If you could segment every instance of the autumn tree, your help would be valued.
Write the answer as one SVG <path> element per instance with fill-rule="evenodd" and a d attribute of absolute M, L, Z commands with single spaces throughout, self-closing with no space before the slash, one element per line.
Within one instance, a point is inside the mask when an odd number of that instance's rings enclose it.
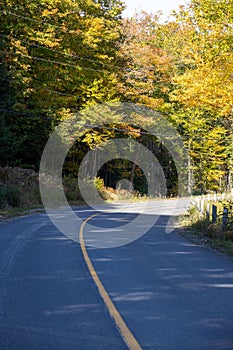
<path fill-rule="evenodd" d="M 232 158 L 232 117 L 233 95 L 232 64 L 233 60 L 232 51 L 232 32 L 233 10 L 232 2 L 227 0 L 216 1 L 210 0 L 194 0 L 186 7 L 181 7 L 176 16 L 176 21 L 173 25 L 173 35 L 166 39 L 167 48 L 172 52 L 175 59 L 175 69 L 172 81 L 173 90 L 170 94 L 171 105 L 173 110 L 172 117 L 173 121 L 180 129 L 186 140 L 186 145 L 190 150 L 192 158 L 192 170 L 195 180 L 195 187 L 205 191 L 229 188 Z"/>
<path fill-rule="evenodd" d="M 171 73 L 171 68 L 172 64 L 171 57 L 168 52 L 163 49 L 157 37 L 157 33 L 160 26 L 158 14 L 152 15 L 145 12 L 141 12 L 130 19 L 126 19 L 123 24 L 123 41 L 121 47 L 121 52 L 125 65 L 124 74 L 122 74 L 122 92 L 125 99 L 135 102 L 143 104 L 155 110 L 162 109 L 165 103 L 168 102 L 168 93 L 170 89 Z"/>
<path fill-rule="evenodd" d="M 1 6 L 0 19 L 1 39 L 2 45 L 1 56 L 6 68 L 8 82 L 15 93 L 14 101 L 10 102 L 12 94 L 9 94 L 7 111 L 10 127 L 14 126 L 14 132 L 24 144 L 30 144 L 30 148 L 22 149 L 22 153 L 30 155 L 34 153 L 38 163 L 40 154 L 51 130 L 57 123 L 48 120 L 61 120 L 66 118 L 71 114 L 90 104 L 117 99 L 116 82 L 117 41 L 119 36 L 119 21 L 123 7 L 122 2 L 118 0 L 112 1 L 97 1 L 45 0 L 41 2 L 5 0 Z M 42 146 L 37 144 L 35 148 L 41 150 L 35 153 L 30 150 L 37 137 Z M 16 156 L 21 164 L 21 154 Z M 5 113 L 2 108 L 1 113 Z"/>

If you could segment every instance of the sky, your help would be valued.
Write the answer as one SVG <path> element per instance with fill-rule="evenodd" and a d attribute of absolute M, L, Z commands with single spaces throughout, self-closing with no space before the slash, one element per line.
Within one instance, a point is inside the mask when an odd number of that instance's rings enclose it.
<path fill-rule="evenodd" d="M 123 14 L 124 17 L 130 17 L 134 14 L 135 10 L 144 10 L 149 13 L 152 12 L 154 13 L 159 10 L 162 10 L 163 14 L 163 19 L 166 20 L 172 10 L 174 10 L 178 9 L 179 5 L 185 5 L 186 2 L 187 4 L 187 0 L 124 0 L 125 3 L 127 7 Z"/>

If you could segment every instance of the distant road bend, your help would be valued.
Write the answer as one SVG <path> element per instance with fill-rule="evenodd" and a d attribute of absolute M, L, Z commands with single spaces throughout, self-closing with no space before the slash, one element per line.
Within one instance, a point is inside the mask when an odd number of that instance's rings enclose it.
<path fill-rule="evenodd" d="M 45 213 L 35 214 L 28 216 L 0 222 L 0 350 L 126 350 L 233 350 L 233 261 L 229 257 L 195 245 L 186 240 L 173 230 L 175 224 L 173 218 L 186 210 L 188 203 L 186 199 L 151 202 L 145 217 L 128 234 L 133 234 L 144 227 L 153 215 L 160 214 L 158 219 L 150 230 L 134 241 L 115 247 L 99 248 L 92 244 L 94 233 L 108 232 L 113 237 L 121 237 L 122 228 L 138 216 L 143 203 L 135 203 L 121 209 L 116 213 L 106 213 L 99 215 L 97 211 L 86 207 L 74 209 L 83 220 L 79 230 L 80 244 L 69 239 L 56 228 Z M 89 224 L 96 228 L 91 231 Z"/>

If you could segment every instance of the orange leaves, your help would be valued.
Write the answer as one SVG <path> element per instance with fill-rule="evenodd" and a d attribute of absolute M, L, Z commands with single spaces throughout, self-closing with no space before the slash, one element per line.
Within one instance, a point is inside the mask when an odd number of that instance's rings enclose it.
<path fill-rule="evenodd" d="M 164 100 L 168 93 L 171 79 L 171 69 L 172 63 L 171 56 L 161 46 L 157 35 L 157 31 L 160 25 L 157 18 L 159 17 L 143 13 L 129 20 L 124 21 L 123 26 L 123 30 L 124 40 L 120 47 L 120 51 L 126 63 L 126 73 L 123 78 L 125 88 L 124 91 L 124 95 L 134 101 L 137 101 L 144 104 L 153 109 L 157 109 L 164 104 Z"/>

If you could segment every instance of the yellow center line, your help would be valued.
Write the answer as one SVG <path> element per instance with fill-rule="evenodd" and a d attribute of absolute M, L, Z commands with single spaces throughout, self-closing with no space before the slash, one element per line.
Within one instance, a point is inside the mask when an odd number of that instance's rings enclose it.
<path fill-rule="evenodd" d="M 142 350 L 142 349 L 138 342 L 128 327 L 120 314 L 113 303 L 109 295 L 103 285 L 88 255 L 85 244 L 83 232 L 85 226 L 87 222 L 99 214 L 94 214 L 86 219 L 82 224 L 80 228 L 79 235 L 81 249 L 86 263 L 90 273 L 107 308 L 111 316 L 115 322 L 119 330 L 122 337 L 130 350 Z"/>

